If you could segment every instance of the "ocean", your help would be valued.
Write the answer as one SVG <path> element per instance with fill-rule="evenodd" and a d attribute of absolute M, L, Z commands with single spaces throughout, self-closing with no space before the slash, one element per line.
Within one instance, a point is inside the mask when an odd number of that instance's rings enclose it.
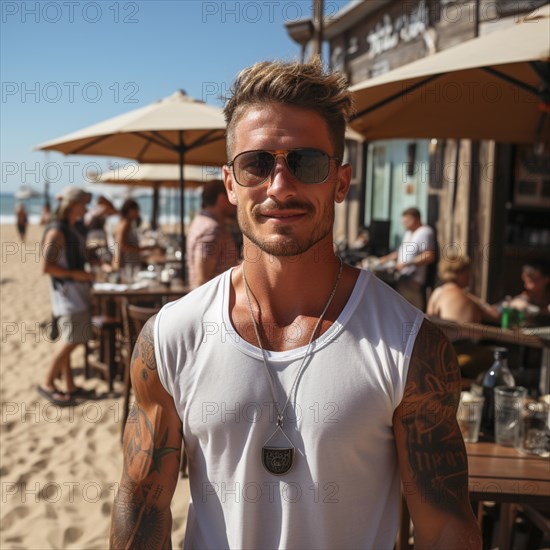
<path fill-rule="evenodd" d="M 44 196 L 22 200 L 16 199 L 13 193 L 0 193 L 0 224 L 15 224 L 15 205 L 21 201 L 25 206 L 30 224 L 39 224 L 44 201 Z M 165 189 L 160 192 L 159 219 L 160 224 L 179 224 L 179 191 L 171 189 Z M 127 197 L 133 198 L 139 203 L 143 221 L 147 223 L 151 220 L 152 204 L 152 191 L 141 189 L 125 195 L 113 195 L 108 197 L 118 209 Z M 195 214 L 200 208 L 200 189 L 190 189 L 185 191 L 185 224 L 189 223 Z M 56 201 L 53 196 L 49 199 L 53 211 Z M 91 205 L 95 205 L 96 194 L 93 194 Z"/>

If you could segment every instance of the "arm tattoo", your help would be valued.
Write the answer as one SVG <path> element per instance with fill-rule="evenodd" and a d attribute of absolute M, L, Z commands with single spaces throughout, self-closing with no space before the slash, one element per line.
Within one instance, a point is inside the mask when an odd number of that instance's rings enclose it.
<path fill-rule="evenodd" d="M 138 339 L 134 347 L 132 359 L 135 361 L 138 357 L 141 357 L 142 362 L 148 370 L 157 370 L 154 348 L 154 316 L 148 320 L 144 326 Z"/>
<path fill-rule="evenodd" d="M 153 321 L 149 320 L 143 329 L 136 344 L 131 367 L 135 401 L 128 418 L 124 435 L 124 458 L 122 478 L 119 490 L 114 503 L 111 533 L 111 548 L 171 549 L 171 514 L 169 504 L 178 476 L 181 448 L 174 446 L 174 426 L 170 419 L 164 421 L 165 410 L 163 401 L 157 401 L 161 389 L 155 362 L 153 339 Z M 182 436 L 179 429 L 178 437 Z"/>
<path fill-rule="evenodd" d="M 164 510 L 158 506 L 159 499 L 164 496 L 165 487 L 160 478 L 164 458 L 173 452 L 179 465 L 180 448 L 167 446 L 168 433 L 166 429 L 159 441 L 155 444 L 153 424 L 141 407 L 137 404 L 132 410 L 132 425 L 127 427 L 125 435 L 125 457 L 121 484 L 115 502 L 113 514 L 117 521 L 113 523 L 111 548 L 130 548 L 157 549 L 171 548 L 170 529 L 171 520 L 170 509 Z"/>
<path fill-rule="evenodd" d="M 406 436 L 409 465 L 415 487 L 405 488 L 405 492 L 412 490 L 421 492 L 422 499 L 448 512 L 457 513 L 461 508 L 456 505 L 466 497 L 468 489 L 467 457 L 462 437 L 456 421 L 456 412 L 460 396 L 460 375 L 453 350 L 448 342 L 435 327 L 425 320 L 416 339 L 409 371 L 400 421 Z"/>
<path fill-rule="evenodd" d="M 154 500 L 159 498 L 161 490 L 157 487 L 156 493 L 150 484 L 143 484 L 139 487 L 131 482 L 127 481 L 120 486 L 114 505 L 113 516 L 118 519 L 113 524 L 111 532 L 111 549 L 127 548 L 152 549 L 171 549 L 171 538 L 165 527 L 166 521 L 170 519 L 169 514 L 161 511 L 159 507 L 154 504 Z M 151 494 L 153 503 L 146 502 Z M 135 498 L 138 493 L 140 498 Z"/>

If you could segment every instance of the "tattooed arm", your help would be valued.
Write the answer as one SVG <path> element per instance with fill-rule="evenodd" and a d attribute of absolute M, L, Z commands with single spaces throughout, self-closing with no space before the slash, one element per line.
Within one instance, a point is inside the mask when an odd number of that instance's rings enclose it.
<path fill-rule="evenodd" d="M 454 351 L 448 341 L 438 329 L 428 321 L 424 321 L 417 337 L 411 359 L 403 399 L 394 414 L 393 423 L 400 466 L 403 489 L 415 528 L 415 547 L 425 549 L 466 550 L 481 549 L 481 536 L 471 509 L 468 497 L 468 475 L 466 450 L 456 419 L 456 413 L 460 396 L 460 375 Z"/>
<path fill-rule="evenodd" d="M 172 521 L 170 504 L 177 483 L 182 441 L 182 426 L 172 398 L 160 384 L 154 353 L 153 333 L 154 317 L 148 320 L 136 342 L 131 363 L 131 376 L 135 397 L 135 404 L 130 413 L 124 432 L 124 464 L 121 482 L 113 508 L 110 543 L 111 549 L 171 549 L 171 533 Z"/>

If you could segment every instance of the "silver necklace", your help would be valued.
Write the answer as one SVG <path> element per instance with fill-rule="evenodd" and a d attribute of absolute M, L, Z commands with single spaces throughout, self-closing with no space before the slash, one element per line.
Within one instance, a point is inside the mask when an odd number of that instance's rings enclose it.
<path fill-rule="evenodd" d="M 277 415 L 276 428 L 272 435 L 267 439 L 262 448 L 262 463 L 265 469 L 274 475 L 283 475 L 291 469 L 294 460 L 295 448 L 290 439 L 283 430 L 284 414 L 289 404 L 295 386 L 306 364 L 314 337 L 335 295 L 342 273 L 343 265 L 341 257 L 338 275 L 327 302 L 312 332 L 303 358 L 282 410 L 279 408 L 272 376 L 269 368 L 265 351 L 260 336 L 257 323 L 253 313 L 249 288 L 246 276 L 244 262 L 242 267 L 244 287 L 249 311 L 258 344 L 262 353 L 263 362 L 270 388 L 274 405 Z M 277 446 L 270 443 L 279 432 L 289 445 Z"/>

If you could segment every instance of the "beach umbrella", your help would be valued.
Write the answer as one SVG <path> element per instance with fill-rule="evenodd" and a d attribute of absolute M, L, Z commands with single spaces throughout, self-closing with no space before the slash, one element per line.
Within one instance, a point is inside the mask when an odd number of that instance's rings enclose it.
<path fill-rule="evenodd" d="M 483 140 L 520 143 L 549 143 L 550 137 L 550 5 L 546 5 L 515 25 L 474 39 L 406 65 L 351 87 L 357 111 L 350 124 L 368 140 L 399 138 L 445 138 Z"/>
<path fill-rule="evenodd" d="M 185 236 L 184 231 L 184 165 L 220 166 L 226 162 L 225 143 L 225 121 L 221 110 L 189 96 L 182 91 L 178 91 L 170 96 L 146 106 L 115 117 L 37 146 L 38 150 L 52 150 L 67 154 L 113 156 L 134 159 L 141 163 L 174 163 L 179 165 L 180 208 L 181 212 L 180 227 L 182 242 L 182 263 L 184 267 Z"/>
<path fill-rule="evenodd" d="M 153 202 L 151 226 L 154 230 L 158 227 L 159 196 L 160 188 L 169 188 L 173 189 L 179 187 L 180 173 L 179 167 L 174 164 L 146 164 L 128 163 L 122 166 L 101 174 L 95 179 L 98 184 L 106 184 L 153 187 Z M 184 171 L 185 188 L 196 188 L 211 180 L 221 178 L 221 169 L 209 167 L 185 166 Z"/>

